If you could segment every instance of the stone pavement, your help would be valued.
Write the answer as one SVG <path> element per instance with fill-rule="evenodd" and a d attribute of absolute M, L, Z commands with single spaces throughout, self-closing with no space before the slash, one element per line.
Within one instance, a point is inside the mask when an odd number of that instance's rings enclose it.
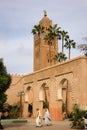
<path fill-rule="evenodd" d="M 20 123 L 15 123 L 7 124 L 3 124 L 4 130 L 74 130 L 76 129 L 71 129 L 70 126 L 70 121 L 66 120 L 62 121 L 52 121 L 52 125 L 51 126 L 47 126 L 44 124 L 44 120 L 43 122 L 43 126 L 39 128 L 40 127 L 36 127 L 35 120 L 34 118 L 29 118 L 27 123 L 22 123 L 24 122 Z"/>

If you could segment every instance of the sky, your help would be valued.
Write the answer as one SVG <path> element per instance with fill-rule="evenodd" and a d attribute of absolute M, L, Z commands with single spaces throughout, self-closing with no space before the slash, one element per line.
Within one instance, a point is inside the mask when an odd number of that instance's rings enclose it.
<path fill-rule="evenodd" d="M 47 16 L 51 19 L 53 24 L 56 24 L 64 30 L 68 32 L 71 40 L 73 39 L 77 44 L 83 44 L 87 42 L 84 39 L 84 37 L 87 37 L 87 0 L 0 0 L 0 58 L 3 58 L 3 61 L 6 67 L 8 73 L 13 74 L 22 74 L 24 75 L 33 72 L 33 48 L 34 44 L 33 39 L 33 35 L 31 32 L 33 28 L 34 25 L 37 25 L 44 15 L 44 10 L 46 10 L 47 14 Z M 72 52 L 71 58 L 73 58 L 83 54 L 77 49 L 73 49 Z M 59 51 L 61 51 L 61 47 L 60 46 Z"/>

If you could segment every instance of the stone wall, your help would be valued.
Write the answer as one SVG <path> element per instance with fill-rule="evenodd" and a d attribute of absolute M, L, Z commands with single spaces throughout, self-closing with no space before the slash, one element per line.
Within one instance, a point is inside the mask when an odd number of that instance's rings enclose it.
<path fill-rule="evenodd" d="M 87 88 L 87 79 L 86 81 L 87 73 L 87 68 L 86 70 L 87 64 L 87 58 L 85 57 L 79 57 L 65 62 L 63 63 L 59 63 L 50 67 L 36 71 L 28 75 L 22 76 L 23 77 L 18 77 L 18 80 L 13 76 L 12 84 L 11 84 L 10 88 L 7 92 L 8 96 L 8 102 L 12 104 L 13 103 L 17 102 L 19 100 L 17 96 L 17 93 L 20 91 L 24 91 L 25 95 L 22 97 L 24 97 L 23 102 L 23 117 L 28 117 L 29 115 L 28 109 L 28 105 L 30 101 L 30 97 L 33 105 L 33 117 L 37 116 L 36 115 L 36 108 L 40 108 L 42 114 L 42 116 L 44 112 L 43 107 L 43 99 L 44 101 L 43 91 L 42 87 L 45 82 L 46 86 L 46 87 L 48 90 L 49 109 L 53 120 L 61 120 L 63 119 L 62 106 L 62 102 L 66 100 L 66 95 L 64 96 L 63 97 L 63 92 L 67 93 L 67 107 L 68 112 L 70 112 L 72 111 L 72 107 L 75 103 L 79 104 L 81 108 L 86 109 L 87 109 L 87 102 L 86 97 L 87 99 L 87 92 L 86 94 Z M 64 82 L 66 84 L 65 87 L 63 86 Z M 30 93 L 30 89 L 32 92 L 32 96 Z M 31 96 L 28 96 L 29 93 Z"/>

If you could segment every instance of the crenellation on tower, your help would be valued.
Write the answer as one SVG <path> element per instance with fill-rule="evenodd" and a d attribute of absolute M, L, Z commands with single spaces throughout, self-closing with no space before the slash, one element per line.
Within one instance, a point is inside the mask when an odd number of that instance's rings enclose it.
<path fill-rule="evenodd" d="M 22 74 L 13 74 L 13 73 L 9 75 L 16 77 L 21 77 L 25 75 Z"/>

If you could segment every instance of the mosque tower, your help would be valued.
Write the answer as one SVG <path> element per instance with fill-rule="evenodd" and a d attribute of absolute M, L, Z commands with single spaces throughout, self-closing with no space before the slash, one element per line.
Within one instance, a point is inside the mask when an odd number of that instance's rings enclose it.
<path fill-rule="evenodd" d="M 56 53 L 57 55 L 58 49 L 58 41 L 56 38 L 55 42 L 54 40 L 50 48 L 50 52 L 51 56 L 49 57 L 49 46 L 47 42 L 45 40 L 45 38 L 44 40 L 46 33 L 47 35 L 47 28 L 48 30 L 49 26 L 52 26 L 52 20 L 51 20 L 47 17 L 47 13 L 48 12 L 44 11 L 44 17 L 40 20 L 39 24 L 44 27 L 44 33 L 40 34 L 40 37 L 37 37 L 39 36 L 35 34 L 34 37 L 34 71 L 39 70 L 43 68 L 48 67 L 57 63 L 57 61 L 54 61 L 53 58 Z M 50 59 L 49 58 L 51 57 L 51 62 L 49 62 Z M 55 48 L 54 45 L 54 41 L 55 43 Z M 40 43 L 40 47 L 39 45 Z"/>

